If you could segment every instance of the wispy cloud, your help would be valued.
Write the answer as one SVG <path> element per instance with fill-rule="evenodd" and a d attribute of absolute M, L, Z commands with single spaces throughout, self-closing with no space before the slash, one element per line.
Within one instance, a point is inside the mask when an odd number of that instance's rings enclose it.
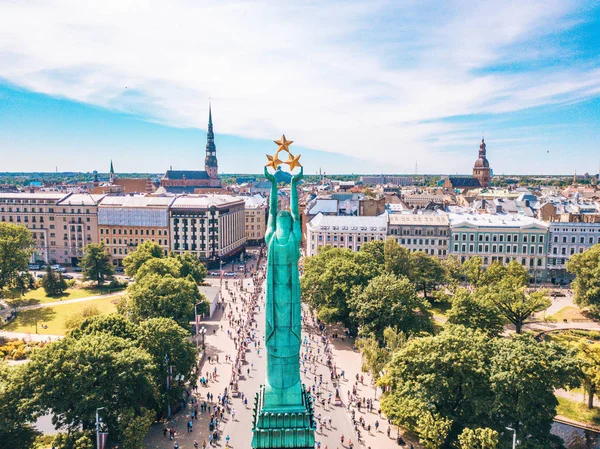
<path fill-rule="evenodd" d="M 345 1 L 187 1 L 155 2 L 127 0 L 92 2 L 52 0 L 21 2 L 0 2 L 0 77 L 28 89 L 130 113 L 175 126 L 204 126 L 208 97 L 216 103 L 218 132 L 254 138 L 270 138 L 284 131 L 305 147 L 391 163 L 399 170 L 408 170 L 417 158 L 425 171 L 464 170 L 465 159 L 453 151 L 444 151 L 444 143 L 453 146 L 479 136 L 481 127 L 443 121 L 452 116 L 505 113 L 542 105 L 580 101 L 600 94 L 600 71 L 598 61 L 574 61 L 549 68 L 536 68 L 535 60 L 551 55 L 568 58 L 573 50 L 559 37 L 585 20 L 586 6 L 574 1 L 431 2 Z M 519 70 L 485 70 L 490 67 L 520 63 Z"/>

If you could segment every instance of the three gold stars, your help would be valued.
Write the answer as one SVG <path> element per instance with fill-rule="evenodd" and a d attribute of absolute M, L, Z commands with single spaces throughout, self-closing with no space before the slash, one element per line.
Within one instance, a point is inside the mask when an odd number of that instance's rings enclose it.
<path fill-rule="evenodd" d="M 289 146 L 294 142 L 286 139 L 285 135 L 282 135 L 282 138 L 273 142 L 278 145 L 278 149 L 274 155 L 267 155 L 268 161 L 266 165 L 268 167 L 272 167 L 275 171 L 280 165 L 285 164 L 289 165 L 291 172 L 294 168 L 302 166 L 299 161 L 301 155 L 295 156 L 289 151 Z M 282 161 L 279 157 L 279 153 L 283 151 L 288 153 L 288 161 Z"/>

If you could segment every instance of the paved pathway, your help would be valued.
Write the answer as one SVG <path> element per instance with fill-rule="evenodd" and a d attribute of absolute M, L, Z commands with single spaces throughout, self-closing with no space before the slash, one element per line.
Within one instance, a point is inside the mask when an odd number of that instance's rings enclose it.
<path fill-rule="evenodd" d="M 35 342 L 44 341 L 55 341 L 64 337 L 60 335 L 42 334 L 28 333 L 14 332 L 4 331 L 0 331 L 0 336 L 11 338 L 17 338 L 22 339 L 25 341 L 37 341 Z"/>
<path fill-rule="evenodd" d="M 354 377 L 361 370 L 360 354 L 352 349 L 352 341 L 338 339 L 334 341 L 334 358 L 339 370 L 346 370 L 346 379 L 340 383 L 345 406 L 324 405 L 316 404 L 315 417 L 321 415 L 324 424 L 326 417 L 331 417 L 332 425 L 320 426 L 315 439 L 321 443 L 321 449 L 348 449 L 348 438 L 352 439 L 355 448 L 364 447 L 387 449 L 397 448 L 395 429 L 391 433 L 390 439 L 386 436 L 387 422 L 377 415 L 377 402 L 373 413 L 366 413 L 363 407 L 361 412 L 356 411 L 356 420 L 361 416 L 372 426 L 371 436 L 367 431 L 362 429 L 363 443 L 358 444 L 347 406 L 347 391 L 352 388 Z M 248 398 L 248 407 L 244 406 L 241 398 L 232 398 L 232 408 L 236 410 L 235 421 L 230 414 L 225 417 L 220 427 L 222 438 L 215 447 L 225 448 L 225 436 L 230 435 L 230 449 L 249 449 L 252 436 L 251 424 L 253 399 L 265 377 L 265 367 L 266 359 L 263 352 L 258 353 L 253 345 L 247 355 L 247 364 L 243 365 L 239 388 Z M 225 361 L 225 354 L 235 355 L 233 340 L 226 334 L 229 327 L 228 321 L 220 310 L 211 320 L 204 321 L 203 325 L 207 328 L 206 341 L 206 349 L 207 357 L 201 363 L 201 372 L 213 371 L 216 366 L 219 375 L 216 381 L 210 381 L 207 387 L 199 386 L 197 394 L 200 401 L 205 401 L 207 392 L 211 392 L 215 398 L 229 385 L 231 364 Z M 175 440 L 170 441 L 168 436 L 163 436 L 164 424 L 157 424 L 152 427 L 144 442 L 149 449 L 170 449 L 176 441 L 181 449 L 192 449 L 195 440 L 201 449 L 204 440 L 208 444 L 208 413 L 200 414 L 198 419 L 193 421 L 193 429 L 191 433 L 187 432 L 187 423 L 190 419 L 191 410 L 189 404 L 186 410 L 176 415 L 166 424 L 176 430 Z M 321 374 L 328 384 L 322 391 L 326 398 L 333 389 L 329 380 L 329 371 L 324 363 L 311 363 L 306 375 L 302 375 L 303 382 L 309 386 L 313 386 L 315 377 Z M 264 328 L 264 297 L 259 300 L 260 312 L 255 316 L 258 323 L 257 334 L 262 339 Z M 367 376 L 364 384 L 358 383 L 358 395 L 373 398 L 374 391 Z M 237 317 L 236 307 L 241 310 L 241 302 L 232 303 L 232 296 L 224 291 L 225 314 L 232 310 Z M 323 353 L 323 347 L 315 342 L 310 344 L 313 351 Z M 304 327 L 302 335 L 312 335 L 314 330 Z M 380 431 L 376 433 L 374 429 L 375 419 L 380 421 Z M 345 437 L 344 446 L 339 442 L 342 433 Z M 219 362 L 215 364 L 214 355 L 219 355 Z M 207 361 L 210 355 L 213 362 Z M 245 280 L 245 287 L 250 280 Z M 230 285 L 235 281 L 229 280 Z"/>
<path fill-rule="evenodd" d="M 126 295 L 126 290 L 122 290 L 117 292 L 108 294 L 91 296 L 73 299 L 57 301 L 52 302 L 20 307 L 15 308 L 18 312 L 23 311 L 34 309 L 37 309 L 47 307 L 57 306 L 67 304 L 77 303 L 95 300 L 111 297 Z"/>

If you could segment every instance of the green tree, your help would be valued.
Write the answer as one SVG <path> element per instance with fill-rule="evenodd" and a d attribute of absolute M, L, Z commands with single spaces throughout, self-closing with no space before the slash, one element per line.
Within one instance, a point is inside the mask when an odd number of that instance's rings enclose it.
<path fill-rule="evenodd" d="M 553 389 L 577 386 L 581 376 L 580 363 L 574 352 L 553 344 L 539 343 L 531 336 L 517 336 L 513 338 L 491 338 L 480 331 L 449 325 L 438 335 L 412 339 L 395 354 L 379 384 L 388 388 L 381 403 L 382 409 L 393 422 L 430 439 L 437 429 L 444 429 L 443 423 L 451 423 L 443 446 L 456 446 L 465 429 L 489 428 L 503 434 L 506 426 L 514 428 L 521 437 L 524 447 L 550 447 L 550 430 L 557 403 Z M 440 443 L 437 436 L 433 443 Z"/>
<path fill-rule="evenodd" d="M 70 331 L 69 336 L 78 339 L 86 335 L 92 335 L 100 333 L 107 334 L 111 336 L 135 341 L 139 338 L 140 332 L 138 325 L 130 321 L 122 315 L 113 312 L 112 314 L 98 315 L 84 319 L 78 326 Z"/>
<path fill-rule="evenodd" d="M 457 256 L 453 255 L 449 255 L 446 259 L 441 260 L 442 267 L 445 271 L 446 275 L 446 282 L 451 285 L 457 285 L 463 278 L 461 268 L 462 270 L 462 266 L 460 260 Z"/>
<path fill-rule="evenodd" d="M 14 287 L 17 289 L 21 296 L 25 295 L 26 291 L 34 288 L 35 284 L 35 280 L 30 272 L 24 271 L 17 276 L 14 281 Z"/>
<path fill-rule="evenodd" d="M 361 350 L 362 362 L 362 371 L 370 373 L 376 381 L 385 367 L 390 361 L 394 353 L 406 344 L 407 339 L 403 332 L 399 332 L 394 328 L 389 327 L 384 330 L 384 344 L 383 346 L 372 336 L 357 338 L 356 343 L 357 347 Z"/>
<path fill-rule="evenodd" d="M 502 263 L 498 261 L 493 261 L 491 265 L 484 270 L 480 275 L 477 282 L 473 285 L 479 286 L 483 286 L 488 285 L 495 284 L 499 282 L 507 276 L 507 267 Z"/>
<path fill-rule="evenodd" d="M 365 243 L 361 246 L 360 251 L 364 254 L 369 254 L 374 262 L 378 265 L 383 267 L 385 263 L 385 251 L 384 247 L 385 245 L 384 241 L 380 240 L 374 240 L 369 242 Z"/>
<path fill-rule="evenodd" d="M 142 408 L 139 413 L 132 409 L 125 410 L 121 415 L 121 421 L 119 431 L 121 446 L 124 449 L 138 449 L 144 447 L 144 440 L 153 422 L 154 422 L 155 414 L 148 410 Z"/>
<path fill-rule="evenodd" d="M 0 225 L 0 290 L 12 285 L 20 273 L 27 270 L 28 261 L 33 251 L 34 243 L 31 232 L 26 227 L 3 222 Z"/>
<path fill-rule="evenodd" d="M 431 256 L 419 251 L 412 254 L 411 272 L 409 278 L 414 282 L 417 289 L 423 292 L 425 298 L 428 298 L 428 293 L 444 282 L 445 278 L 445 272 L 438 258 Z"/>
<path fill-rule="evenodd" d="M 152 318 L 139 323 L 139 346 L 148 352 L 152 358 L 154 368 L 152 374 L 156 388 L 162 399 L 162 405 L 166 407 L 167 401 L 173 401 L 181 397 L 184 387 L 184 383 L 191 380 L 196 361 L 196 348 L 189 338 L 189 333 L 170 318 Z M 177 382 L 173 381 L 171 390 L 167 390 L 164 379 L 169 365 L 173 367 L 173 376 L 183 376 L 184 382 Z M 166 360 L 168 357 L 168 365 Z"/>
<path fill-rule="evenodd" d="M 460 446 L 460 449 L 497 449 L 499 442 L 499 435 L 497 431 L 489 428 L 477 428 L 475 429 L 465 428 L 458 438 Z"/>
<path fill-rule="evenodd" d="M 584 342 L 579 345 L 579 355 L 583 362 L 582 368 L 584 373 L 583 386 L 588 395 L 587 408 L 592 409 L 595 394 L 600 390 L 600 347 L 596 344 L 591 344 Z"/>
<path fill-rule="evenodd" d="M 492 336 L 498 336 L 503 330 L 504 322 L 496 306 L 487 301 L 483 301 L 477 297 L 474 297 L 470 292 L 465 289 L 459 289 L 452 298 L 452 306 L 448 313 L 448 323 L 453 324 L 462 325 L 469 328 L 478 329 Z"/>
<path fill-rule="evenodd" d="M 355 289 L 349 301 L 351 316 L 360 327 L 362 334 L 366 335 L 373 334 L 378 341 L 383 342 L 383 333 L 385 328 L 393 326 L 408 334 L 416 333 L 422 331 L 433 331 L 430 315 L 427 310 L 429 306 L 428 302 L 417 295 L 411 282 L 405 277 L 399 278 L 390 274 L 385 274 L 371 279 L 366 288 L 359 287 Z"/>
<path fill-rule="evenodd" d="M 175 278 L 181 277 L 182 264 L 176 259 L 178 258 L 170 257 L 168 258 L 152 258 L 143 263 L 138 269 L 136 275 L 136 280 L 138 282 L 146 276 L 152 274 L 156 274 L 162 277 L 168 275 Z"/>
<path fill-rule="evenodd" d="M 139 268 L 148 260 L 154 258 L 160 258 L 164 257 L 164 252 L 161 246 L 154 242 L 148 240 L 137 246 L 136 250 L 123 259 L 123 265 L 125 269 L 125 274 L 131 277 L 135 277 Z"/>
<path fill-rule="evenodd" d="M 25 395 L 25 385 L 28 381 L 24 376 L 23 367 L 8 367 L 4 362 L 0 362 L 0 441 L 2 441 L 2 446 L 13 449 L 28 449 L 32 447 L 35 439 L 40 433 L 30 424 L 33 420 L 32 409 L 23 406 L 22 399 Z"/>
<path fill-rule="evenodd" d="M 42 348 L 35 352 L 26 367 L 26 376 L 33 392 L 24 399 L 24 406 L 31 406 L 43 412 L 52 412 L 52 421 L 56 428 L 65 427 L 72 429 L 79 428 L 85 431 L 94 428 L 96 408 L 104 407 L 104 422 L 112 429 L 118 429 L 121 421 L 121 412 L 132 408 L 138 416 L 145 408 L 150 409 L 155 407 L 155 388 L 150 374 L 155 369 L 150 356 L 145 350 L 138 348 L 134 342 L 100 333 L 93 335 L 84 335 L 78 339 L 68 337 Z"/>
<path fill-rule="evenodd" d="M 76 430 L 69 430 L 69 433 L 61 433 L 57 434 L 53 441 L 52 446 L 57 449 L 93 449 L 94 446 L 91 435 L 93 435 L 91 431 L 86 431 L 84 432 Z"/>
<path fill-rule="evenodd" d="M 41 279 L 41 284 L 45 291 L 47 296 L 61 296 L 67 288 L 67 284 L 61 273 L 58 273 L 53 270 L 50 265 L 47 265 L 46 270 L 45 276 Z"/>
<path fill-rule="evenodd" d="M 370 251 L 354 253 L 350 250 L 326 246 L 321 249 L 317 255 L 307 258 L 304 263 L 304 271 L 301 281 L 302 298 L 309 306 L 317 311 L 317 316 L 322 320 L 329 323 L 342 322 L 345 326 L 355 330 L 356 324 L 350 316 L 350 310 L 348 303 L 355 286 L 366 286 L 371 279 L 381 273 L 382 267 L 378 264 Z"/>
<path fill-rule="evenodd" d="M 582 253 L 576 254 L 570 257 L 566 265 L 567 270 L 575 275 L 572 285 L 575 295 L 575 303 L 581 307 L 588 307 L 596 313 L 600 310 L 600 244 L 597 244 Z"/>
<path fill-rule="evenodd" d="M 463 275 L 470 284 L 477 286 L 483 273 L 483 262 L 480 256 L 473 256 L 463 262 L 461 270 Z"/>
<path fill-rule="evenodd" d="M 530 334 L 508 339 L 495 339 L 492 343 L 493 349 L 490 378 L 494 401 L 490 409 L 493 410 L 494 425 L 490 426 L 502 432 L 501 424 L 515 429 L 524 447 L 551 447 L 550 432 L 558 403 L 553 391 L 558 388 L 573 388 L 578 386 L 582 375 L 580 361 L 576 356 L 576 351 L 551 343 L 539 343 Z"/>
<path fill-rule="evenodd" d="M 520 279 L 509 276 L 496 284 L 480 288 L 475 293 L 475 297 L 484 303 L 493 304 L 498 310 L 501 316 L 509 322 L 515 325 L 516 332 L 520 334 L 524 323 L 534 313 L 547 309 L 551 304 L 548 294 L 546 290 L 538 290 L 531 292 L 527 291 L 526 287 L 520 285 Z"/>
<path fill-rule="evenodd" d="M 208 273 L 207 269 L 205 264 L 201 261 L 193 254 L 189 252 L 182 252 L 184 253 L 177 254 L 173 256 L 181 263 L 181 277 L 186 277 L 191 276 L 194 281 L 199 285 L 204 281 Z"/>
<path fill-rule="evenodd" d="M 189 328 L 189 321 L 193 319 L 195 304 L 200 303 L 206 304 L 206 299 L 201 295 L 195 282 L 188 279 L 176 278 L 169 275 L 163 276 L 156 274 L 149 274 L 132 284 L 128 288 L 128 295 L 126 307 L 129 318 L 137 322 L 152 318 L 157 318 L 161 317 L 172 318 L 180 325 Z"/>
<path fill-rule="evenodd" d="M 83 279 L 96 282 L 99 288 L 105 282 L 103 281 L 112 279 L 114 272 L 114 267 L 110 261 L 110 257 L 103 243 L 97 244 L 87 244 L 84 249 L 84 255 L 79 264 L 82 270 Z"/>
<path fill-rule="evenodd" d="M 426 449 L 439 449 L 444 446 L 452 426 L 452 421 L 430 412 L 426 411 L 418 418 L 418 426 L 420 430 L 419 434 L 420 440 Z"/>
<path fill-rule="evenodd" d="M 382 410 L 393 422 L 419 434 L 424 433 L 422 417 L 429 413 L 452 424 L 452 428 L 448 434 L 448 443 L 456 438 L 465 426 L 477 426 L 489 420 L 489 407 L 493 400 L 489 379 L 489 364 L 492 356 L 487 336 L 482 333 L 459 326 L 449 326 L 436 336 L 412 339 L 396 353 L 387 368 L 387 373 L 378 381 L 382 385 L 388 387 L 391 391 L 385 395 L 381 403 Z"/>
<path fill-rule="evenodd" d="M 393 274 L 397 276 L 409 276 L 411 267 L 411 253 L 407 248 L 400 246 L 396 240 L 392 238 L 388 238 L 385 242 L 384 247 L 384 264 L 385 272 L 389 274 Z"/>

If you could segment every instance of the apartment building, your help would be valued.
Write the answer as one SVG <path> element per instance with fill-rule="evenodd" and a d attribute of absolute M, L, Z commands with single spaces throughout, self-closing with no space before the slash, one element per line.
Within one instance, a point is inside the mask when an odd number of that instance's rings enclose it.
<path fill-rule="evenodd" d="M 376 217 L 364 216 L 331 216 L 320 213 L 307 223 L 306 252 L 307 256 L 315 255 L 320 247 L 327 245 L 335 247 L 351 249 L 355 251 L 359 251 L 361 246 L 365 243 L 375 240 L 385 240 L 387 234 L 388 224 L 388 218 L 386 213 Z"/>
<path fill-rule="evenodd" d="M 38 262 L 68 264 L 76 264 L 82 255 L 82 248 L 88 243 L 97 243 L 97 203 L 105 196 L 97 195 L 53 192 L 31 193 L 0 193 L 0 221 L 23 225 L 31 231 L 34 241 L 34 251 L 31 257 L 31 262 Z"/>
<path fill-rule="evenodd" d="M 146 241 L 153 241 L 162 247 L 165 254 L 170 250 L 169 227 L 169 207 L 175 198 L 171 196 L 156 196 L 132 195 L 130 196 L 106 196 L 98 206 L 98 241 L 104 242 L 115 266 L 122 266 L 122 260 L 140 244 Z"/>
<path fill-rule="evenodd" d="M 553 281 L 565 281 L 573 278 L 566 271 L 566 263 L 572 255 L 580 253 L 597 244 L 600 244 L 600 222 L 549 222 L 549 247 L 547 268 Z"/>
<path fill-rule="evenodd" d="M 228 195 L 187 195 L 175 198 L 170 206 L 169 219 L 169 227 L 172 238 L 171 247 L 174 252 L 192 252 L 200 259 L 211 263 L 230 258 L 243 251 L 245 247 L 246 239 L 245 209 L 243 200 Z"/>
<path fill-rule="evenodd" d="M 268 216 L 268 206 L 267 199 L 261 195 L 255 195 L 251 196 L 241 196 L 236 198 L 243 200 L 245 205 L 245 229 L 246 241 L 248 245 L 259 245 L 263 243 L 266 230 L 266 224 Z"/>
<path fill-rule="evenodd" d="M 454 254 L 462 261 L 476 255 L 481 257 L 484 266 L 488 266 L 495 261 L 506 263 L 515 260 L 523 265 L 535 279 L 546 279 L 546 261 L 548 250 L 548 224 L 534 218 L 513 214 L 472 214 L 448 213 L 450 225 L 450 254 Z"/>
<path fill-rule="evenodd" d="M 397 240 L 400 245 L 405 247 L 412 251 L 421 251 L 427 254 L 436 256 L 440 258 L 446 258 L 449 251 L 449 220 L 447 214 L 390 214 L 388 217 L 388 235 Z"/>

